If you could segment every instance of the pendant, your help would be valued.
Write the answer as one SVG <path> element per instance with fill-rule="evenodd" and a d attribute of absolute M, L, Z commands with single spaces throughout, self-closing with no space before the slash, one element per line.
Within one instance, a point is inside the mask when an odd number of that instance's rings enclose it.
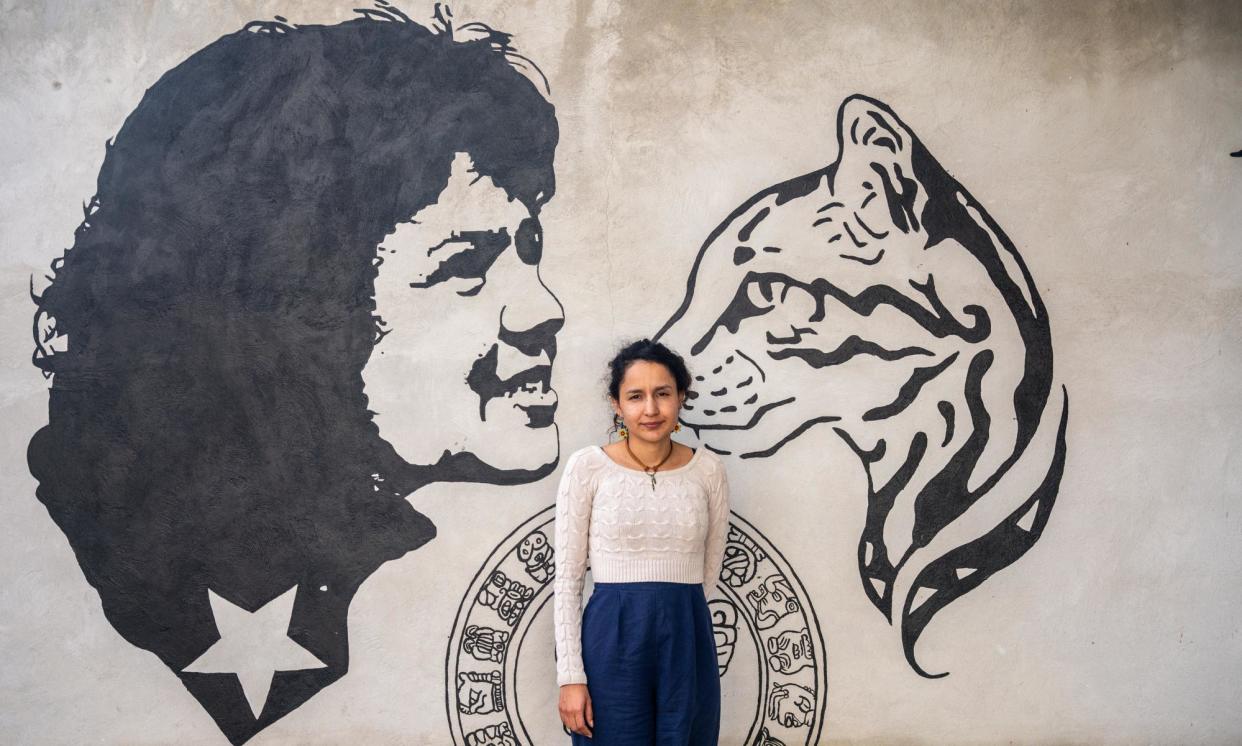
<path fill-rule="evenodd" d="M 656 486 L 655 471 L 649 472 L 651 480 L 652 488 L 654 493 Z"/>

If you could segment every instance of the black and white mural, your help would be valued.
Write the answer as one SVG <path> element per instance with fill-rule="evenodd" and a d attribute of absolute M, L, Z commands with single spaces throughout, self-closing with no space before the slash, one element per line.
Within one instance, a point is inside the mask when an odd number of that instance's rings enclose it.
<path fill-rule="evenodd" d="M 867 518 L 858 546 L 858 573 L 864 591 L 877 609 L 899 629 L 905 657 L 916 672 L 929 677 L 915 657 L 915 642 L 936 612 L 1024 554 L 1041 535 L 1056 498 L 1066 454 L 1067 394 L 1053 383 L 1053 352 L 1047 314 L 1033 280 L 1014 245 L 976 199 L 957 183 L 886 104 L 857 94 L 841 103 L 837 120 L 838 157 L 824 169 L 774 184 L 745 201 L 712 232 L 696 257 L 683 302 L 660 332 L 661 340 L 689 353 L 697 388 L 681 415 L 712 450 L 756 463 L 814 427 L 830 428 L 856 452 L 868 475 Z"/>
<path fill-rule="evenodd" d="M 29 468 L 39 483 L 37 495 L 66 536 L 111 625 L 131 644 L 152 652 L 176 674 L 233 743 L 242 743 L 348 672 L 348 608 L 357 588 L 379 566 L 431 541 L 437 529 L 405 499 L 432 481 L 519 484 L 549 475 L 559 460 L 550 372 L 562 317 L 559 303 L 538 277 L 542 240 L 539 212 L 555 192 L 553 161 L 558 132 L 554 109 L 505 34 L 476 23 L 454 29 L 446 8 L 429 28 L 382 4 L 333 27 L 258 21 L 199 50 L 153 85 L 107 147 L 97 186 L 69 249 L 53 263 L 49 286 L 37 295 L 35 364 L 51 378 L 49 421 L 29 442 Z"/>
<path fill-rule="evenodd" d="M 1099 742 L 1236 743 L 1242 738 L 1235 613 L 1242 601 L 1238 366 L 1242 366 L 1238 114 L 1242 109 L 1242 8 L 1235 4 L 910 4 L 901 8 L 842 3 L 454 2 L 158 3 L 122 1 L 12 6 L 0 26 L 0 242 L 2 246 L 0 486 L 9 497 L 0 549 L 1 741 L 19 743 L 419 743 L 508 746 L 569 743 L 556 712 L 551 504 L 565 451 L 609 438 L 603 364 L 623 341 L 650 336 L 683 353 L 694 377 L 676 439 L 721 454 L 733 485 L 727 551 L 710 605 L 718 652 L 724 746 L 808 746 L 819 743 Z"/>
<path fill-rule="evenodd" d="M 376 568 L 435 537 L 435 527 L 405 499 L 428 482 L 529 483 L 553 472 L 559 451 L 550 376 L 563 311 L 537 274 L 543 242 L 538 212 L 554 193 L 555 114 L 507 36 L 479 23 L 454 28 L 447 8 L 428 29 L 388 4 L 334 27 L 257 22 L 204 48 L 157 81 L 112 141 L 73 245 L 53 264 L 49 287 L 37 296 L 35 363 L 52 379 L 49 424 L 31 440 L 29 458 L 40 498 L 70 541 L 113 626 L 132 644 L 156 653 L 238 744 L 281 717 L 349 670 L 347 612 L 356 589 Z M 935 612 L 1017 558 L 1038 539 L 1052 507 L 1064 459 L 1065 395 L 1052 387 L 1052 351 L 1046 313 L 1021 259 L 1001 230 L 883 103 L 856 95 L 840 107 L 838 160 L 825 169 L 767 188 L 741 206 L 710 236 L 695 261 L 684 302 L 658 336 L 689 353 L 697 384 L 683 417 L 710 449 L 747 459 L 769 456 L 813 426 L 826 425 L 848 441 L 868 470 L 870 510 L 858 551 L 860 580 L 872 603 L 899 627 L 906 658 L 919 673 L 914 644 Z M 821 633 L 791 571 L 757 572 L 779 554 L 735 527 L 718 608 L 723 676 L 742 625 L 760 659 L 757 704 L 746 741 L 814 743 L 824 723 L 826 672 Z M 516 651 L 549 586 L 551 561 L 546 532 L 533 527 L 510 552 L 529 578 L 498 565 L 467 592 L 444 683 L 454 738 L 463 743 L 530 736 L 514 708 Z"/>

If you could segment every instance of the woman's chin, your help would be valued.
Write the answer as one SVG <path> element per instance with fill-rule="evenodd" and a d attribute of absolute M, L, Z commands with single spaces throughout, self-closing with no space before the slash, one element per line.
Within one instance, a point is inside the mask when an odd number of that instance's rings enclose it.
<path fill-rule="evenodd" d="M 650 431 L 638 429 L 630 431 L 632 439 L 639 440 L 652 445 L 659 445 L 666 442 L 672 435 L 671 429 L 663 429 L 655 431 Z"/>

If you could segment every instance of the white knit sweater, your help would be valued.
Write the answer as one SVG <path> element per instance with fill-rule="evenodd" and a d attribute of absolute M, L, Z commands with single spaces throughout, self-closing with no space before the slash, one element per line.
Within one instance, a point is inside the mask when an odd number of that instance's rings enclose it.
<path fill-rule="evenodd" d="M 719 457 L 703 448 L 697 449 L 687 465 L 657 473 L 654 491 L 649 474 L 617 464 L 599 446 L 588 446 L 569 455 L 556 498 L 554 610 L 558 685 L 586 682 L 581 653 L 582 592 L 588 559 L 594 581 L 604 583 L 659 581 L 703 584 L 705 593 L 710 596 L 721 567 L 728 528 L 728 485 L 724 466 Z"/>

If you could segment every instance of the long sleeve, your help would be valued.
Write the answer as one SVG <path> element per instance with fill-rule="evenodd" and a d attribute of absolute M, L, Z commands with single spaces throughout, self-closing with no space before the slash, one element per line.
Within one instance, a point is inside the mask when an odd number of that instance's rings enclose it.
<path fill-rule="evenodd" d="M 704 565 L 704 592 L 709 599 L 715 590 L 723 559 L 729 523 L 729 485 L 723 463 L 718 466 L 718 479 L 714 481 L 708 500 L 708 526 L 705 544 Z"/>
<path fill-rule="evenodd" d="M 590 519 L 594 497 L 588 473 L 577 468 L 582 452 L 577 452 L 570 457 L 562 476 L 556 497 L 555 544 L 554 617 L 558 686 L 573 683 L 586 683 L 587 679 L 582 662 L 581 636 L 582 598 L 588 552 Z"/>

